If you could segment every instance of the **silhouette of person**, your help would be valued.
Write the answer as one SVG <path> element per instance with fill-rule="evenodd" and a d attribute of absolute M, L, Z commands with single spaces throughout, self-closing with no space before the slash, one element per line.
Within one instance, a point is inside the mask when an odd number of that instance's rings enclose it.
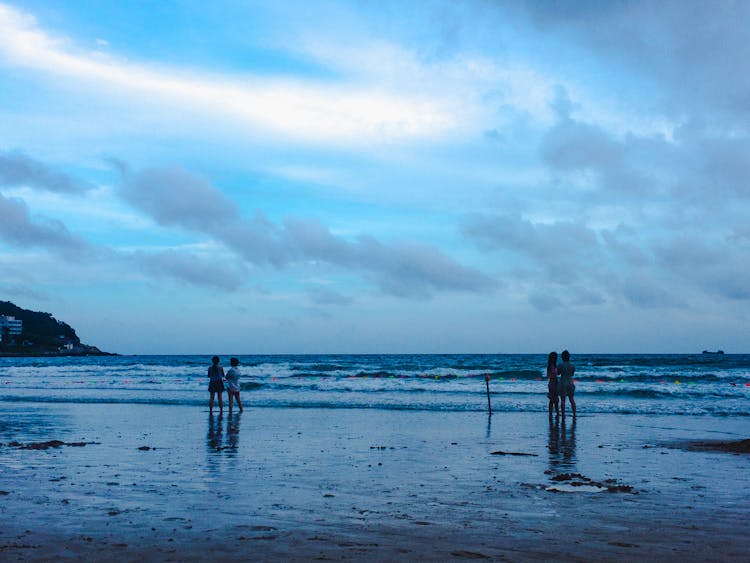
<path fill-rule="evenodd" d="M 239 359 L 234 357 L 229 361 L 231 366 L 226 375 L 226 388 L 228 396 L 229 412 L 231 415 L 233 407 L 233 399 L 236 399 L 237 404 L 241 413 L 243 409 L 240 397 L 241 388 L 239 382 L 241 374 L 239 368 Z"/>
<path fill-rule="evenodd" d="M 557 352 L 549 352 L 546 372 L 548 383 L 548 395 L 549 401 L 548 408 L 550 418 L 552 415 L 553 406 L 557 415 L 560 415 L 559 404 L 559 394 L 557 372 Z"/>
<path fill-rule="evenodd" d="M 208 369 L 210 399 L 209 406 L 209 411 L 212 415 L 215 395 L 218 394 L 218 400 L 220 413 L 223 413 L 223 396 L 224 386 L 223 381 L 225 376 L 223 368 L 219 364 L 220 360 L 218 356 L 214 356 L 212 359 L 212 365 Z"/>
<path fill-rule="evenodd" d="M 575 386 L 573 382 L 573 378 L 575 370 L 575 366 L 570 361 L 570 354 L 567 349 L 562 352 L 562 362 L 557 367 L 557 371 L 560 377 L 559 384 L 559 393 L 561 404 L 562 416 L 565 417 L 565 402 L 567 397 L 570 401 L 574 419 L 576 416 L 576 405 L 574 397 Z"/>

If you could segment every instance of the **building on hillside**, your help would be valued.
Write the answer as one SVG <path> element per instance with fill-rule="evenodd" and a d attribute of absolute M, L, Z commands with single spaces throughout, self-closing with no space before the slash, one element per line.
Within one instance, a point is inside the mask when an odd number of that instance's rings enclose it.
<path fill-rule="evenodd" d="M 17 336 L 22 334 L 23 330 L 23 321 L 12 316 L 0 315 L 0 340 L 2 340 L 2 335 L 7 332 L 10 336 Z"/>

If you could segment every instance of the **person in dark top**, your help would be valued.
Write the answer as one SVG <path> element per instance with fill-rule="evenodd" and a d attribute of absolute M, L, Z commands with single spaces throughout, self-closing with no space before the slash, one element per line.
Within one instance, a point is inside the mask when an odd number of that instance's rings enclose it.
<path fill-rule="evenodd" d="M 552 416 L 553 406 L 557 415 L 560 415 L 559 406 L 559 397 L 557 371 L 557 353 L 553 351 L 549 353 L 546 373 L 548 382 L 548 393 L 549 403 L 548 408 L 550 417 Z"/>
<path fill-rule="evenodd" d="M 564 350 L 561 356 L 563 361 L 557 367 L 557 371 L 560 377 L 559 384 L 559 394 L 561 401 L 562 416 L 564 417 L 565 413 L 565 399 L 569 397 L 574 419 L 576 416 L 576 405 L 574 397 L 575 386 L 573 382 L 573 378 L 575 370 L 575 366 L 570 361 L 570 354 L 568 350 Z"/>
<path fill-rule="evenodd" d="M 223 396 L 224 386 L 223 381 L 225 376 L 223 368 L 219 364 L 220 360 L 218 356 L 214 356 L 212 359 L 212 366 L 208 368 L 210 400 L 209 404 L 210 412 L 212 415 L 215 395 L 218 393 L 219 414 L 223 414 Z"/>

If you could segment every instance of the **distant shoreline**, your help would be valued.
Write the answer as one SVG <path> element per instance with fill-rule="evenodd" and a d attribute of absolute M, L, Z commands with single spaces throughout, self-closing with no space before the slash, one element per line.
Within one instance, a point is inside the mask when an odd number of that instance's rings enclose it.
<path fill-rule="evenodd" d="M 28 353 L 20 352 L 4 352 L 0 353 L 0 358 L 7 357 L 38 357 L 42 358 L 57 357 L 87 357 L 110 356 L 120 356 L 120 354 L 100 351 L 96 352 L 75 352 L 70 351 L 66 352 L 32 352 Z"/>

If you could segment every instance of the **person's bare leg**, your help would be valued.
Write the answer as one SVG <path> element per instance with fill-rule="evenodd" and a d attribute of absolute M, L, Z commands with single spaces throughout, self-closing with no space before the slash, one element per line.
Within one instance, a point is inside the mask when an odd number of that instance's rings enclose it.
<path fill-rule="evenodd" d="M 215 392 L 211 390 L 210 395 L 209 407 L 210 409 L 210 414 L 212 414 L 213 410 L 214 400 L 215 396 Z"/>
<path fill-rule="evenodd" d="M 233 393 L 229 391 L 228 392 L 228 407 L 229 413 L 232 413 L 233 407 Z"/>
<path fill-rule="evenodd" d="M 560 397 L 561 405 L 561 410 L 563 418 L 564 418 L 565 414 L 565 396 L 561 396 L 563 397 Z"/>
<path fill-rule="evenodd" d="M 220 414 L 223 413 L 223 392 L 218 392 L 218 396 L 219 410 Z"/>
<path fill-rule="evenodd" d="M 573 416 L 575 419 L 576 415 L 576 404 L 574 399 L 572 395 L 568 398 L 570 398 L 570 402 L 572 410 Z"/>
<path fill-rule="evenodd" d="M 237 392 L 236 395 L 236 401 L 240 412 L 243 412 L 243 409 L 241 401 L 239 392 Z"/>

